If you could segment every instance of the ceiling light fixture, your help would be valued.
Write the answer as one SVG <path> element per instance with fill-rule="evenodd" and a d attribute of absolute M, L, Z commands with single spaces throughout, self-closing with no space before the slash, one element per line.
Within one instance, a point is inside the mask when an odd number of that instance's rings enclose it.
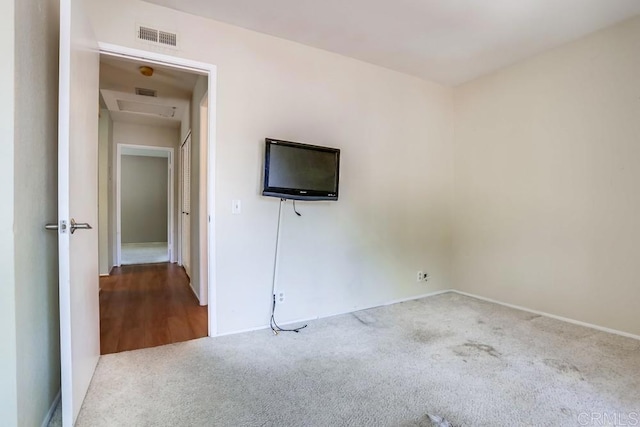
<path fill-rule="evenodd" d="M 138 68 L 140 72 L 143 76 L 150 77 L 153 75 L 154 71 L 155 70 L 151 67 L 147 66 L 142 66 Z"/>

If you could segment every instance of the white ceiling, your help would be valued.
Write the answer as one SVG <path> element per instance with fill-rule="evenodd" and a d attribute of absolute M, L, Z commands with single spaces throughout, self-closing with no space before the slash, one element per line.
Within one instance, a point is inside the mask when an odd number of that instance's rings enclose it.
<path fill-rule="evenodd" d="M 143 62 L 103 55 L 100 61 L 100 86 L 102 106 L 109 109 L 112 120 L 154 126 L 162 126 L 176 128 L 180 126 L 181 120 L 189 104 L 198 75 L 171 68 Z M 118 100 L 157 106 L 175 107 L 175 117 L 166 117 L 156 114 L 150 114 L 134 113 L 121 110 L 118 104 Z M 135 88 L 151 89 L 157 91 L 157 97 L 149 97 L 136 95 Z M 153 76 L 145 77 L 139 71 L 139 67 L 143 65 L 151 66 L 154 70 Z"/>
<path fill-rule="evenodd" d="M 331 51 L 447 85 L 459 84 L 631 17 L 640 13 L 640 0 L 267 0 L 145 0 L 151 3 L 202 16 Z"/>
<path fill-rule="evenodd" d="M 179 128 L 183 117 L 190 106 L 190 101 L 183 99 L 160 97 L 150 97 L 137 95 L 134 93 L 115 91 L 104 89 L 100 89 L 101 98 L 104 104 L 109 111 L 112 120 L 137 124 L 166 127 Z M 134 110 L 129 110 L 132 106 Z"/>

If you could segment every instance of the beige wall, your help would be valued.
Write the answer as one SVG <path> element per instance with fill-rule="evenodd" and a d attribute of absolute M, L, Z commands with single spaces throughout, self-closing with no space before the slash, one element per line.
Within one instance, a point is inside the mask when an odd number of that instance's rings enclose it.
<path fill-rule="evenodd" d="M 14 41 L 15 35 L 14 0 L 3 2 L 3 12 L 0 16 L 0 54 L 2 58 L 0 62 L 0 93 L 5 94 L 0 100 L 0 171 L 0 196 L 5 203 L 0 204 L 0 284 L 0 334 L 3 345 L 0 345 L 0 424 L 9 426 L 17 424 L 17 413 L 16 340 L 14 236 L 13 230 L 14 214 L 14 204 L 5 202 L 14 200 L 14 133 L 15 101 L 13 96 L 15 87 L 15 50 Z"/>
<path fill-rule="evenodd" d="M 141 22 L 179 32 L 180 50 L 162 52 L 214 64 L 218 67 L 216 114 L 217 118 L 215 226 L 216 245 L 215 268 L 217 322 L 221 333 L 266 325 L 269 318 L 271 282 L 279 200 L 260 196 L 265 136 L 342 148 L 341 201 L 297 204 L 304 216 L 292 216 L 291 205 L 285 207 L 278 286 L 287 293 L 287 302 L 279 310 L 279 321 L 320 316 L 357 309 L 452 287 L 450 264 L 451 255 L 452 143 L 453 119 L 452 91 L 441 86 L 331 53 L 139 1 L 94 2 L 92 17 L 98 40 L 145 50 L 149 45 L 135 41 L 135 24 Z M 428 284 L 415 282 L 417 270 L 429 271 L 433 278 Z M 242 200 L 242 214 L 231 215 L 231 200 Z"/>
<path fill-rule="evenodd" d="M 167 187 L 168 179 L 167 158 L 142 156 L 123 155 L 121 162 L 121 220 L 122 244 L 133 243 L 167 242 L 168 210 L 168 200 Z"/>
<path fill-rule="evenodd" d="M 115 144 L 125 144 L 151 146 L 174 148 L 178 145 L 179 135 L 179 130 L 175 128 L 160 126 L 137 124 L 118 121 L 113 123 L 113 139 Z"/>
<path fill-rule="evenodd" d="M 638 248 L 640 237 L 640 143 L 640 54 L 640 17 L 458 87 L 455 91 L 455 197 L 456 227 L 454 272 L 456 287 L 465 291 L 506 302 L 640 335 L 640 321 L 637 304 L 640 299 Z"/>
<path fill-rule="evenodd" d="M 123 144 L 165 147 L 174 149 L 174 169 L 177 156 L 180 137 L 180 129 L 176 128 L 136 124 L 117 121 L 113 123 L 113 164 L 117 166 L 117 144 Z M 179 208 L 178 203 L 174 203 L 174 217 L 173 254 L 177 254 L 177 234 L 178 226 L 177 222 L 179 218 L 178 210 Z M 177 200 L 178 188 L 178 183 L 177 174 L 174 173 L 174 199 Z M 115 224 L 116 220 L 116 215 L 115 198 L 112 214 L 112 223 Z M 114 226 L 111 235 L 115 243 L 117 231 Z M 113 190 L 111 194 L 115 197 L 116 190 L 114 178 L 113 183 Z M 112 167 L 113 174 L 117 174 L 116 167 Z"/>
<path fill-rule="evenodd" d="M 113 138 L 113 121 L 110 119 L 108 123 L 109 127 L 108 150 L 107 149 L 108 161 L 107 167 L 108 169 L 107 177 L 108 181 L 107 193 L 108 215 L 108 234 L 109 266 L 116 266 L 117 256 L 116 240 L 117 238 L 117 227 L 116 220 L 117 214 L 116 197 L 117 187 L 116 176 L 117 152 Z"/>
<path fill-rule="evenodd" d="M 206 184 L 206 182 L 202 182 L 200 169 L 201 163 L 200 159 L 201 155 L 201 134 L 200 103 L 203 97 L 207 92 L 207 78 L 200 75 L 194 88 L 190 108 L 190 120 L 192 133 L 191 144 L 191 233 L 190 243 L 191 245 L 190 253 L 191 257 L 191 285 L 196 295 L 201 295 L 200 243 L 203 238 L 206 242 L 206 230 L 201 230 L 202 226 L 199 220 L 199 215 L 201 207 L 200 186 Z M 201 301 L 201 304 L 206 305 L 207 301 Z"/>
<path fill-rule="evenodd" d="M 113 146 L 112 141 L 113 123 L 107 109 L 100 110 L 99 131 L 98 154 L 98 206 L 99 210 L 98 214 L 99 218 L 99 271 L 101 275 L 105 275 L 109 273 L 114 264 L 113 259 L 112 242 L 109 238 L 109 231 L 111 228 L 109 213 L 111 209 L 109 193 L 111 186 L 111 170 L 110 154 Z"/>
<path fill-rule="evenodd" d="M 16 28 L 29 31 L 16 31 L 15 93 L 16 99 L 14 163 L 15 191 L 13 199 L 15 248 L 15 296 L 17 372 L 18 426 L 40 426 L 60 388 L 60 370 L 57 241 L 56 233 L 45 231 L 43 227 L 46 222 L 55 222 L 57 217 L 57 116 L 59 5 L 56 0 L 16 1 Z"/>

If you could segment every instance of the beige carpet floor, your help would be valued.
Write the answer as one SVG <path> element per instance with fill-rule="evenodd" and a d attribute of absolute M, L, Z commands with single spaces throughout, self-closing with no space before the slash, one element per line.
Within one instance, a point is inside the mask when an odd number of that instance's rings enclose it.
<path fill-rule="evenodd" d="M 640 341 L 605 333 L 448 292 L 439 296 L 313 321 L 301 333 L 273 336 L 269 330 L 198 340 L 161 347 L 102 356 L 76 425 L 82 426 L 431 426 L 429 414 L 441 416 L 454 426 L 559 426 L 602 425 L 593 420 L 616 417 L 629 425 L 640 414 Z M 59 411 L 51 425 L 59 425 Z"/>

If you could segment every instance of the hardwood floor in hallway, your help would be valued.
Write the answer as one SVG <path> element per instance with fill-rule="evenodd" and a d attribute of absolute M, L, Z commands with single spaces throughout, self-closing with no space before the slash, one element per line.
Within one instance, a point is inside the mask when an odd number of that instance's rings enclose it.
<path fill-rule="evenodd" d="M 100 278 L 100 324 L 101 354 L 106 354 L 151 347 L 189 340 L 207 336 L 207 306 L 201 306 L 189 286 L 189 280 L 183 268 L 175 264 L 163 263 L 159 264 L 135 265 L 115 268 L 110 276 Z"/>

